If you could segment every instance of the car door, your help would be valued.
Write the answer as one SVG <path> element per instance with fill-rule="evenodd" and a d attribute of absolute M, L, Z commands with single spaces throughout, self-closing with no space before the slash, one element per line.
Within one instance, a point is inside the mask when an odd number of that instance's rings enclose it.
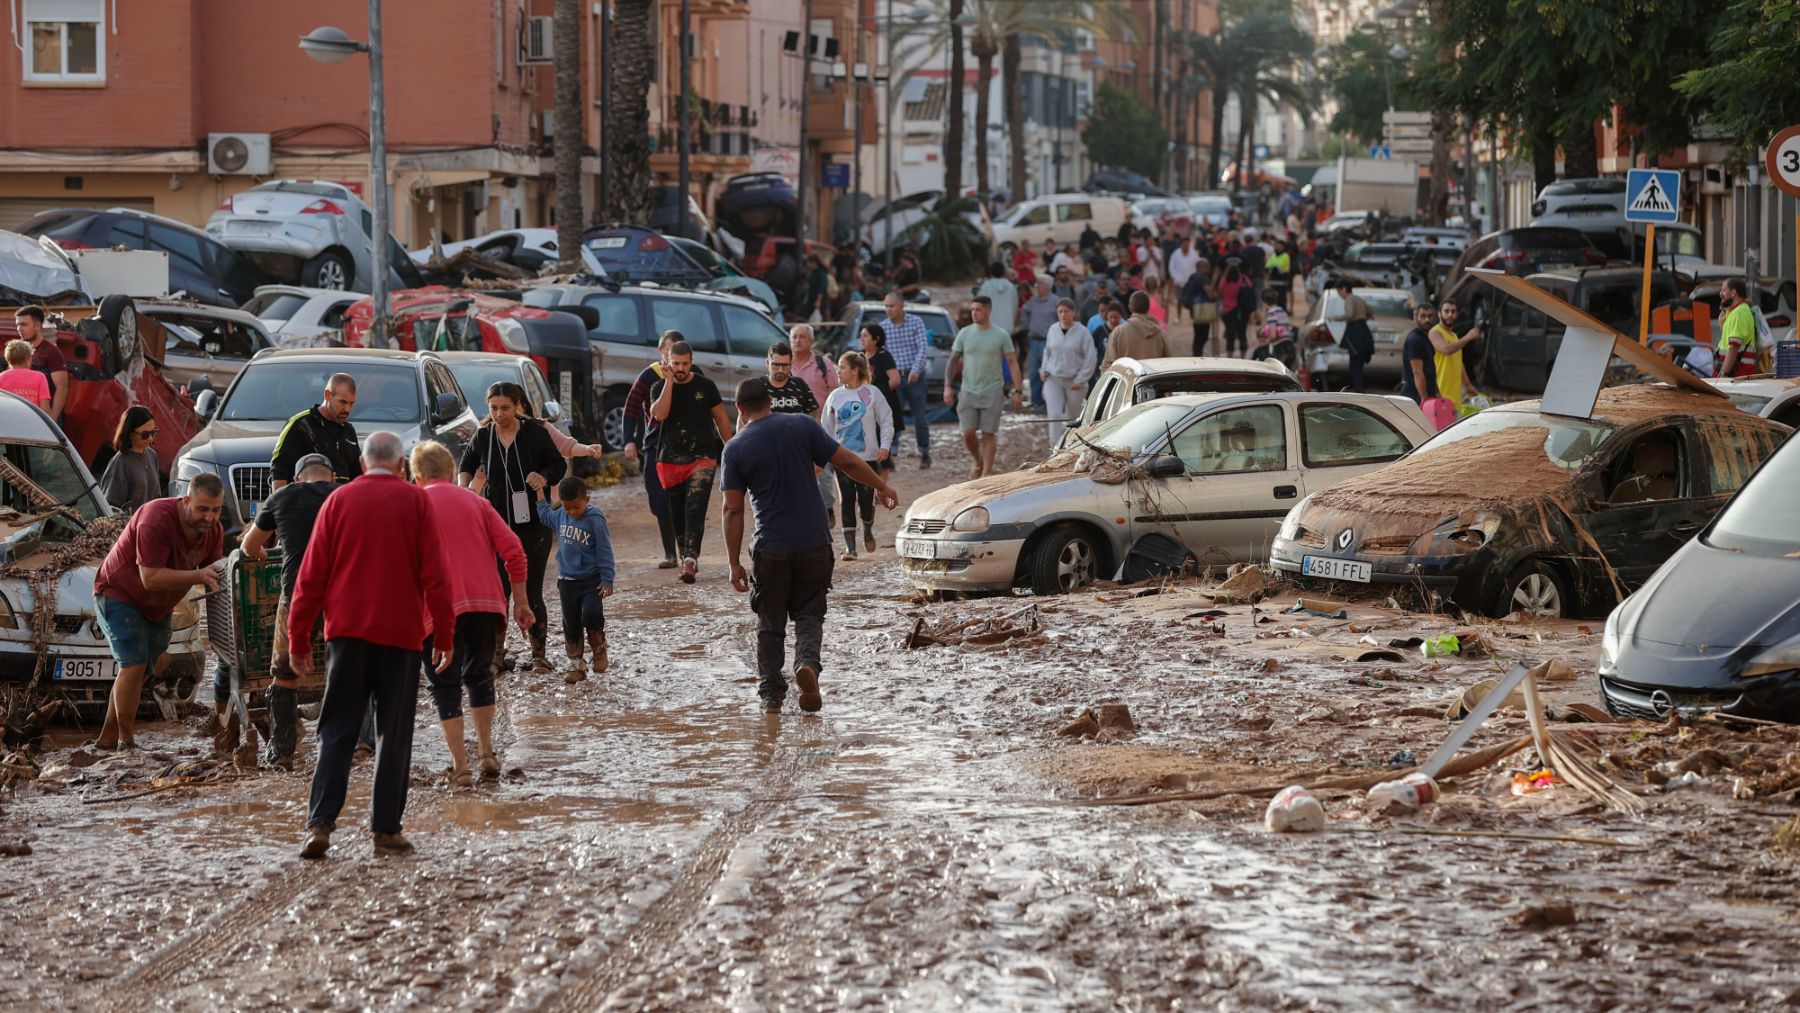
<path fill-rule="evenodd" d="M 732 362 L 727 341 L 713 302 L 708 300 L 657 294 L 644 297 L 649 306 L 652 332 L 659 335 L 672 330 L 680 332 L 691 348 L 694 363 L 716 384 L 722 395 L 730 395 L 742 379 L 762 373 L 760 368 L 753 373 L 747 373 Z"/>
<path fill-rule="evenodd" d="M 424 378 L 427 397 L 427 427 L 433 438 L 450 450 L 453 459 L 460 460 L 462 453 L 474 436 L 475 426 L 470 415 L 466 412 L 467 398 L 447 366 L 440 361 L 431 358 L 423 363 Z M 434 419 L 431 414 L 435 411 L 439 395 L 447 393 L 454 395 L 458 408 L 440 419 Z"/>
<path fill-rule="evenodd" d="M 1296 405 L 1300 441 L 1301 495 L 1310 495 L 1339 482 L 1377 469 L 1409 452 L 1414 444 L 1396 426 L 1369 408 L 1356 404 L 1304 402 Z"/>
<path fill-rule="evenodd" d="M 1696 441 L 1686 425 L 1671 423 L 1648 427 L 1613 439 L 1615 448 L 1595 476 L 1599 485 L 1587 487 L 1588 511 L 1582 522 L 1626 591 L 1635 589 L 1707 522 L 1729 496 L 1710 492 L 1705 475 L 1695 460 Z M 1603 572 L 1590 575 L 1593 587 L 1604 590 L 1610 583 Z"/>
<path fill-rule="evenodd" d="M 170 292 L 181 291 L 198 302 L 235 308 L 239 303 L 209 274 L 201 238 L 189 232 L 156 222 L 146 222 L 149 248 L 164 252 L 168 257 Z"/>
<path fill-rule="evenodd" d="M 1143 492 L 1132 504 L 1132 541 L 1151 531 L 1172 532 L 1203 565 L 1262 560 L 1286 513 L 1298 500 L 1302 477 L 1293 455 L 1294 443 L 1287 406 L 1278 402 L 1243 404 L 1221 408 L 1195 419 L 1174 435 L 1170 449 L 1184 463 L 1184 475 L 1140 483 Z"/>
<path fill-rule="evenodd" d="M 1058 243 L 1075 243 L 1093 216 L 1091 201 L 1069 201 L 1056 205 L 1057 226 L 1054 237 Z"/>
<path fill-rule="evenodd" d="M 597 377 L 596 387 L 629 386 L 644 368 L 659 360 L 656 344 L 656 334 L 646 326 L 646 314 L 639 295 L 631 293 L 594 292 L 581 297 L 580 304 L 595 309 L 599 320 L 588 334 L 590 345 L 597 345 L 602 355 L 601 376 Z"/>
<path fill-rule="evenodd" d="M 786 334 L 762 313 L 745 306 L 725 304 L 720 306 L 732 367 L 739 377 L 762 375 L 766 370 L 768 350 L 775 343 L 786 340 Z M 731 393 L 722 387 L 720 392 L 726 396 Z"/>
<path fill-rule="evenodd" d="M 1052 235 L 1055 227 L 1052 221 L 1052 210 L 1049 204 L 1038 202 L 1030 206 L 1020 220 L 1013 237 L 1015 244 L 1020 246 L 1031 245 L 1040 246 L 1044 240 Z"/>

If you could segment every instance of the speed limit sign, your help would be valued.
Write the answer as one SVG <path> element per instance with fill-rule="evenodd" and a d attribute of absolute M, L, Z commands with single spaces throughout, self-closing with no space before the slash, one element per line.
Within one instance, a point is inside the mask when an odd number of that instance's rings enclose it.
<path fill-rule="evenodd" d="M 1766 149 L 1765 168 L 1775 186 L 1791 196 L 1800 197 L 1800 124 L 1783 129 L 1777 134 Z"/>

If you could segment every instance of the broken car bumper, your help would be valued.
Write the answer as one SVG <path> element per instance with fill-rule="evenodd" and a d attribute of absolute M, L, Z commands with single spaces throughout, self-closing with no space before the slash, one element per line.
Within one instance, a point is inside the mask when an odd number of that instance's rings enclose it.
<path fill-rule="evenodd" d="M 908 581 L 921 588 L 936 590 L 982 591 L 1006 591 L 1012 587 L 1025 539 L 969 540 L 903 534 L 896 539 L 896 550 L 902 558 L 903 573 Z"/>

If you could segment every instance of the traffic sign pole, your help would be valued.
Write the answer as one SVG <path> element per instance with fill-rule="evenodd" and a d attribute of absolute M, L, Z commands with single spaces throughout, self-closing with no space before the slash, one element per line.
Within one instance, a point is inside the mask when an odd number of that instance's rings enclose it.
<path fill-rule="evenodd" d="M 1652 272 L 1656 257 L 1655 230 L 1656 223 L 1674 223 L 1679 221 L 1681 176 L 1677 171 L 1633 168 L 1627 172 L 1625 217 L 1628 222 L 1644 224 L 1646 229 L 1644 263 L 1642 277 L 1640 325 L 1640 344 L 1647 344 L 1651 318 Z"/>
<path fill-rule="evenodd" d="M 1781 191 L 1793 197 L 1800 198 L 1800 124 L 1782 129 L 1769 143 L 1765 152 L 1765 167 L 1773 184 Z M 1800 277 L 1800 212 L 1795 215 L 1795 239 L 1796 273 Z M 1775 283 L 1780 284 L 1779 271 Z"/>
<path fill-rule="evenodd" d="M 1656 258 L 1655 235 L 1655 223 L 1646 223 L 1646 245 L 1642 278 L 1642 288 L 1640 326 L 1640 344 L 1647 344 L 1651 317 L 1651 271 Z"/>

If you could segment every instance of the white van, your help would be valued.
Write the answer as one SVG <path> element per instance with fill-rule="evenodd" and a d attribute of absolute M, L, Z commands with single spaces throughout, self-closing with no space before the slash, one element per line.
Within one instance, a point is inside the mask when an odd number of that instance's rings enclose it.
<path fill-rule="evenodd" d="M 1115 237 L 1130 215 L 1129 205 L 1124 199 L 1080 193 L 1051 195 L 1025 200 L 1004 211 L 993 227 L 995 243 L 1002 256 L 1009 258 L 1022 243 L 1040 247 L 1048 239 L 1060 244 L 1076 243 L 1089 225 L 1104 238 Z"/>

